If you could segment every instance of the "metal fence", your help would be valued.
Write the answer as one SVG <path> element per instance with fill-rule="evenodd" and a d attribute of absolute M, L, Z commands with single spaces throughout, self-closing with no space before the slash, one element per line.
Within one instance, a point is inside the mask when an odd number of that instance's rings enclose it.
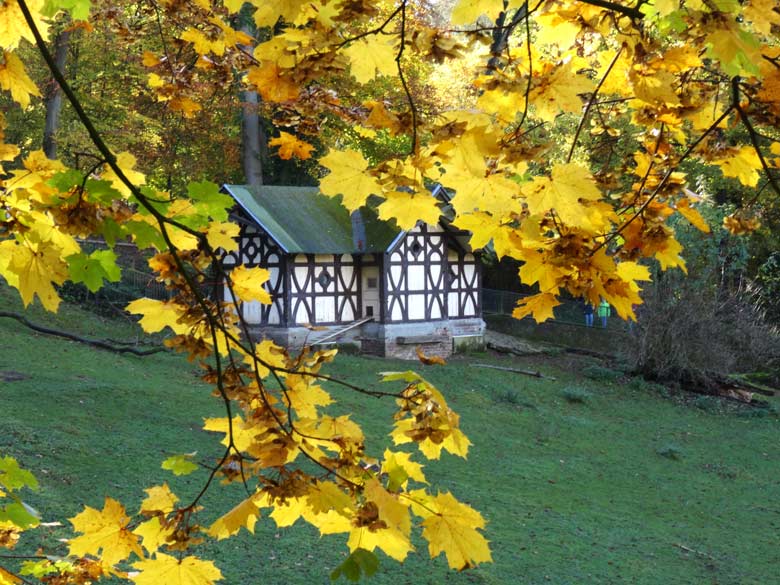
<path fill-rule="evenodd" d="M 511 315 L 519 300 L 532 295 L 503 290 L 482 288 L 482 307 L 484 314 Z M 551 324 L 584 326 L 584 303 L 579 299 L 559 298 L 560 305 L 553 308 L 555 319 L 547 322 Z M 611 329 L 617 328 L 625 329 L 628 325 L 618 317 L 613 310 L 607 321 L 607 327 Z M 520 321 L 534 321 L 530 315 Z M 596 316 L 594 326 L 599 327 L 600 321 Z"/>

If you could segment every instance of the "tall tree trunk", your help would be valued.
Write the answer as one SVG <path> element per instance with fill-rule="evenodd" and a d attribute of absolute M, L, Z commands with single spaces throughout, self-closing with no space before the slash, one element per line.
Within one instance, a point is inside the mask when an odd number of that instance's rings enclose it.
<path fill-rule="evenodd" d="M 46 114 L 42 145 L 43 150 L 48 159 L 57 159 L 57 147 L 56 136 L 59 125 L 62 106 L 62 91 L 55 79 L 51 78 L 47 86 L 45 94 L 45 106 Z M 65 21 L 63 29 L 55 36 L 53 51 L 57 68 L 60 72 L 64 73 L 71 32 L 67 28 L 69 22 Z"/>
<path fill-rule="evenodd" d="M 254 91 L 248 90 L 241 92 L 242 110 L 242 159 L 245 178 L 249 185 L 263 185 L 263 170 L 262 159 L 267 143 L 267 138 L 261 124 L 261 119 L 258 112 L 259 95 Z"/>
<path fill-rule="evenodd" d="M 240 93 L 242 108 L 242 160 L 245 179 L 249 185 L 263 185 L 263 161 L 267 152 L 267 137 L 264 131 L 258 108 L 260 98 L 257 92 L 248 89 Z M 240 22 L 240 30 L 254 39 L 257 32 L 251 17 L 246 11 L 247 5 L 245 4 L 239 16 Z M 253 47 L 248 46 L 242 48 L 249 54 L 253 52 Z"/>

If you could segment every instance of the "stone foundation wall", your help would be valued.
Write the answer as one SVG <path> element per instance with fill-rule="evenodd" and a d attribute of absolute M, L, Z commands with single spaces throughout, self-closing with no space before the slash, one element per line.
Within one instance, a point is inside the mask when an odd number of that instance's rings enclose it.
<path fill-rule="evenodd" d="M 340 345 L 353 344 L 359 347 L 362 353 L 379 356 L 413 360 L 417 359 L 416 348 L 421 347 L 425 355 L 447 358 L 454 352 L 479 350 L 484 349 L 484 338 L 485 322 L 480 318 L 471 318 L 418 323 L 382 323 L 368 322 L 345 333 L 333 341 Z M 335 327 L 314 331 L 301 327 L 257 327 L 250 330 L 255 339 L 269 338 L 278 344 L 293 349 L 298 349 L 305 344 L 317 344 L 317 339 L 326 337 L 329 333 L 341 327 Z"/>

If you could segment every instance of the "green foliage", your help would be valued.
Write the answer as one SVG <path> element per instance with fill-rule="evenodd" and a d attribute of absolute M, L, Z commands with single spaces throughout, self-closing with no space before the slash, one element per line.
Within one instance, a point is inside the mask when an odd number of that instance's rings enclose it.
<path fill-rule="evenodd" d="M 379 566 L 379 560 L 373 552 L 358 548 L 350 554 L 344 562 L 331 572 L 330 578 L 334 582 L 343 576 L 348 580 L 354 582 L 360 581 L 362 577 L 368 578 L 375 574 Z"/>
<path fill-rule="evenodd" d="M 584 376 L 590 379 L 603 382 L 613 382 L 618 380 L 623 377 L 623 373 L 621 371 L 595 364 L 584 367 L 582 371 Z"/>
<path fill-rule="evenodd" d="M 562 390 L 561 395 L 567 402 L 577 404 L 585 404 L 591 401 L 593 394 L 579 386 L 567 386 Z"/>
<path fill-rule="evenodd" d="M 682 448 L 675 444 L 668 444 L 663 446 L 656 450 L 656 453 L 660 456 L 669 459 L 677 461 L 682 460 L 684 453 Z"/>

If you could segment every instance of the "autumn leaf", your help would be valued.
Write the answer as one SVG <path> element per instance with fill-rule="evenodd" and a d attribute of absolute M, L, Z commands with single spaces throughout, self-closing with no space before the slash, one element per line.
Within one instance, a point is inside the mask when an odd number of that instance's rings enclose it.
<path fill-rule="evenodd" d="M 115 161 L 125 178 L 127 178 L 131 184 L 137 187 L 144 185 L 146 181 L 143 173 L 135 170 L 137 161 L 136 157 L 127 152 L 123 152 L 116 155 Z M 124 183 L 109 165 L 106 165 L 102 178 L 111 182 L 114 188 L 125 196 L 129 196 L 131 192 L 130 188 Z"/>
<path fill-rule="evenodd" d="M 381 35 L 374 35 L 362 38 L 350 44 L 344 51 L 350 60 L 352 73 L 359 83 L 367 83 L 378 75 L 397 75 L 397 65 L 395 61 L 397 49 Z"/>
<path fill-rule="evenodd" d="M 710 233 L 710 228 L 697 209 L 691 207 L 691 201 L 687 198 L 683 198 L 677 201 L 676 206 L 677 211 L 691 223 L 696 228 L 705 233 Z"/>
<path fill-rule="evenodd" d="M 263 285 L 268 281 L 270 274 L 267 269 L 257 267 L 251 268 L 242 265 L 231 270 L 230 277 L 233 291 L 240 301 L 258 301 L 264 304 L 270 304 L 272 301 L 270 295 Z"/>
<path fill-rule="evenodd" d="M 117 501 L 106 497 L 103 510 L 97 510 L 87 506 L 81 513 L 70 519 L 74 531 L 84 533 L 74 538 L 69 541 L 69 554 L 76 556 L 92 555 L 100 558 L 108 565 L 113 565 L 127 558 L 132 552 L 142 558 L 143 552 L 138 543 L 138 537 L 128 529 L 129 520 L 122 505 Z"/>
<path fill-rule="evenodd" d="M 10 91 L 12 99 L 18 103 L 25 109 L 29 106 L 31 96 L 39 96 L 41 95 L 36 85 L 29 77 L 21 60 L 14 53 L 6 52 L 2 52 L 3 62 L 0 63 L 0 89 Z"/>
<path fill-rule="evenodd" d="M 416 350 L 416 354 L 421 363 L 425 365 L 446 365 L 446 361 L 441 356 L 431 355 L 426 355 L 423 350 L 422 346 L 417 346 Z"/>
<path fill-rule="evenodd" d="M 593 91 L 596 83 L 574 70 L 572 61 L 567 61 L 559 65 L 554 66 L 550 65 L 551 70 L 545 72 L 539 85 L 532 90 L 529 95 L 529 102 L 535 106 L 537 117 L 551 123 L 560 112 L 579 112 L 583 106 L 583 101 L 579 94 L 585 94 Z"/>
<path fill-rule="evenodd" d="M 222 580 L 222 574 L 212 561 L 205 561 L 193 556 L 188 556 L 180 559 L 158 552 L 154 559 L 146 559 L 133 564 L 133 568 L 140 572 L 130 577 L 138 585 L 212 585 L 215 581 Z"/>
<path fill-rule="evenodd" d="M 240 228 L 236 223 L 230 222 L 213 222 L 209 224 L 206 234 L 209 245 L 215 250 L 222 248 L 226 253 L 238 250 L 238 243 L 237 239 L 240 232 Z"/>
<path fill-rule="evenodd" d="M 184 312 L 183 307 L 172 301 L 165 301 L 146 298 L 142 298 L 131 302 L 124 309 L 130 313 L 143 315 L 139 323 L 146 333 L 155 333 L 169 327 L 177 334 L 183 334 L 191 331 L 191 326 L 184 323 L 180 322 Z"/>
<path fill-rule="evenodd" d="M 33 241 L 29 240 L 19 243 L 14 240 L 6 240 L 0 243 L 0 272 L 10 284 L 18 289 L 25 306 L 29 305 L 37 295 L 44 308 L 55 313 L 59 306 L 60 298 L 54 286 L 61 284 L 68 278 L 67 266 L 61 257 L 61 251 L 51 243 L 46 241 Z"/>
<path fill-rule="evenodd" d="M 160 486 L 155 486 L 144 490 L 147 494 L 147 498 L 142 502 L 140 510 L 141 514 L 158 514 L 156 513 L 166 514 L 173 511 L 175 505 L 180 499 L 172 492 L 166 482 Z"/>
<path fill-rule="evenodd" d="M 279 137 L 271 139 L 268 143 L 269 146 L 279 146 L 278 154 L 281 159 L 288 160 L 294 157 L 304 160 L 311 158 L 311 153 L 314 148 L 312 145 L 299 139 L 295 136 L 281 130 Z"/>
<path fill-rule="evenodd" d="M 761 162 L 755 150 L 752 146 L 744 146 L 730 152 L 728 157 L 715 160 L 714 162 L 720 167 L 724 176 L 737 178 L 742 184 L 753 188 L 757 185 L 759 178 L 758 170 L 762 168 Z"/>
<path fill-rule="evenodd" d="M 197 465 L 192 462 L 192 458 L 195 454 L 194 452 L 189 454 L 180 454 L 169 457 L 162 462 L 161 468 L 171 471 L 173 474 L 178 476 L 190 474 L 198 469 Z"/>
<path fill-rule="evenodd" d="M 600 199 L 602 195 L 595 183 L 589 170 L 585 167 L 577 163 L 555 164 L 551 171 L 551 177 L 537 177 L 532 181 L 522 186 L 521 190 L 526 199 L 529 210 L 533 215 L 540 214 L 552 209 L 565 224 L 572 226 L 589 226 L 589 221 L 580 200 L 595 201 Z"/>
<path fill-rule="evenodd" d="M 439 207 L 439 201 L 429 193 L 409 193 L 405 191 L 394 191 L 383 194 L 385 201 L 378 207 L 380 219 L 387 220 L 394 219 L 401 230 L 410 230 L 420 221 L 432 225 L 437 224 L 441 215 L 441 211 Z"/>
<path fill-rule="evenodd" d="M 553 294 L 549 293 L 540 293 L 522 299 L 518 302 L 517 306 L 513 311 L 512 316 L 517 319 L 521 319 L 531 314 L 536 322 L 540 323 L 548 319 L 554 319 L 553 308 L 561 304 Z"/>
<path fill-rule="evenodd" d="M 175 525 L 164 526 L 159 516 L 154 516 L 148 520 L 139 524 L 132 532 L 141 538 L 142 546 L 150 553 L 154 553 L 158 551 L 160 547 L 165 545 L 171 541 L 176 529 Z"/>
<path fill-rule="evenodd" d="M 368 162 L 359 151 L 348 149 L 343 151 L 333 150 L 319 161 L 321 165 L 330 170 L 329 174 L 320 181 L 320 190 L 323 194 L 333 197 L 342 195 L 342 203 L 349 211 L 354 211 L 364 205 L 368 197 L 373 194 L 378 195 L 382 193 L 381 187 L 375 178 L 367 172 Z"/>
<path fill-rule="evenodd" d="M 444 552 L 450 568 L 461 570 L 486 562 L 493 562 L 487 541 L 478 530 L 485 528 L 485 522 L 481 515 L 474 509 L 457 501 L 451 494 L 444 492 L 430 499 L 424 504 L 433 511 L 427 514 L 422 523 L 423 529 L 422 536 L 428 541 L 430 557 L 435 557 Z"/>
<path fill-rule="evenodd" d="M 284 71 L 275 63 L 271 61 L 261 61 L 259 65 L 249 68 L 247 75 L 247 81 L 251 84 L 255 86 L 265 100 L 270 102 L 281 103 L 293 100 L 297 98 L 300 92 L 298 86 L 281 72 Z"/>
<path fill-rule="evenodd" d="M 228 512 L 219 518 L 208 528 L 207 533 L 218 540 L 228 538 L 238 533 L 242 527 L 249 531 L 250 533 L 254 533 L 254 527 L 259 515 L 259 510 L 256 500 L 259 494 L 254 494 L 243 500 Z"/>

